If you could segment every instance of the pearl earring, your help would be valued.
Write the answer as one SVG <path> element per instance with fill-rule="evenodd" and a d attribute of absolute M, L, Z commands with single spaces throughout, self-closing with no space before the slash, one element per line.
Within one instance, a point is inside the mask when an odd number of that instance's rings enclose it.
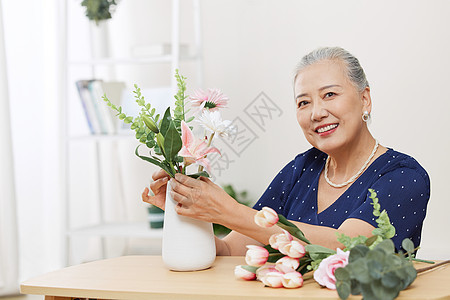
<path fill-rule="evenodd" d="M 368 122 L 370 118 L 370 113 L 369 115 L 368 111 L 364 111 L 362 116 L 362 120 L 367 123 Z"/>

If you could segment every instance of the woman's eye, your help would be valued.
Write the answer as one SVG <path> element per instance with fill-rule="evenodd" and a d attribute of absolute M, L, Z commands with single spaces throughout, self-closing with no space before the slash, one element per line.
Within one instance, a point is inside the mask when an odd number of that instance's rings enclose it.
<path fill-rule="evenodd" d="M 308 104 L 308 102 L 304 100 L 303 101 L 299 101 L 297 105 L 298 107 L 299 108 L 303 106 Z"/>
<path fill-rule="evenodd" d="M 329 92 L 325 94 L 325 98 L 331 97 L 335 95 L 337 95 L 333 92 Z"/>

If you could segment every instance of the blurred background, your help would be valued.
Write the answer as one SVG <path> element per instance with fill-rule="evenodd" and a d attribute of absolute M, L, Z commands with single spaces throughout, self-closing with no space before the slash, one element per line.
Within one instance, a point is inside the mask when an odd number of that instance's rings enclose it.
<path fill-rule="evenodd" d="M 133 112 L 132 85 L 139 84 L 149 101 L 157 107 L 165 107 L 172 102 L 174 66 L 187 78 L 188 95 L 198 88 L 219 88 L 230 98 L 229 107 L 223 111 L 224 118 L 231 120 L 241 128 L 239 140 L 216 140 L 223 157 L 213 157 L 214 181 L 221 186 L 231 185 L 237 193 L 245 193 L 245 201 L 256 202 L 277 172 L 296 155 L 310 148 L 296 121 L 292 84 L 294 67 L 303 55 L 320 46 L 341 46 L 356 56 L 364 68 L 371 87 L 373 106 L 371 131 L 381 144 L 413 156 L 430 174 L 432 191 L 418 256 L 427 259 L 445 259 L 450 251 L 450 242 L 445 233 L 450 226 L 448 215 L 450 204 L 445 182 L 449 168 L 450 136 L 446 129 L 450 102 L 445 86 L 449 80 L 450 58 L 450 2 L 443 0 L 429 1 L 409 0 L 389 1 L 223 0 L 172 1 L 164 0 L 117 0 L 111 18 L 97 25 L 86 16 L 86 8 L 80 0 L 1 0 L 0 5 L 3 37 L 0 41 L 2 116 L 0 177 L 3 194 L 0 199 L 0 295 L 17 290 L 17 283 L 33 276 L 71 264 L 128 254 L 160 254 L 160 230 L 148 229 L 148 206 L 141 201 L 140 194 L 149 183 L 155 167 L 137 158 L 133 153 L 138 141 L 131 135 L 131 131 L 115 122 L 112 130 L 96 131 L 89 124 L 76 82 L 102 80 L 112 99 Z M 94 227 L 100 223 L 113 225 L 107 228 Z M 98 231 L 80 230 L 92 227 Z"/>

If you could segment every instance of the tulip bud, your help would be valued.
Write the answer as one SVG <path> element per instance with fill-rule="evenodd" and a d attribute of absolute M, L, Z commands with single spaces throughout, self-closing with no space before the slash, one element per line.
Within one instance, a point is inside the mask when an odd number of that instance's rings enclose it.
<path fill-rule="evenodd" d="M 293 258 L 300 258 L 304 256 L 306 252 L 306 251 L 303 245 L 299 242 L 295 240 L 291 241 L 291 242 L 280 247 L 278 250 L 282 253 Z"/>
<path fill-rule="evenodd" d="M 270 237 L 269 240 L 270 245 L 272 248 L 277 250 L 290 243 L 293 239 L 292 235 L 290 233 L 283 229 L 283 233 L 281 234 L 275 234 Z"/>
<path fill-rule="evenodd" d="M 261 282 L 266 286 L 277 288 L 283 287 L 282 281 L 283 275 L 284 274 L 278 271 L 272 271 L 274 272 L 269 272 L 260 278 Z"/>
<path fill-rule="evenodd" d="M 234 272 L 236 278 L 246 280 L 255 280 L 256 278 L 256 274 L 249 271 L 245 269 L 240 265 L 239 265 L 235 267 Z"/>
<path fill-rule="evenodd" d="M 283 274 L 282 277 L 281 282 L 282 280 L 282 285 L 286 288 L 298 288 L 302 286 L 303 284 L 303 279 L 302 275 L 298 272 L 288 272 L 290 273 Z"/>
<path fill-rule="evenodd" d="M 256 270 L 256 275 L 257 279 L 261 281 L 261 278 L 265 276 L 270 272 L 278 272 L 278 271 L 275 267 L 275 265 L 271 264 L 266 264 L 260 267 Z"/>
<path fill-rule="evenodd" d="M 276 263 L 276 264 L 275 268 L 279 271 L 283 273 L 288 273 L 296 271 L 296 270 L 299 266 L 299 260 L 298 258 L 294 258 L 287 256 L 284 257 L 279 259 Z"/>
<path fill-rule="evenodd" d="M 149 129 L 155 133 L 159 133 L 159 130 L 156 125 L 151 119 L 150 117 L 144 115 L 142 118 L 145 124 Z"/>
<path fill-rule="evenodd" d="M 277 223 L 279 219 L 278 214 L 272 209 L 268 207 L 263 207 L 262 209 L 255 214 L 254 220 L 257 225 L 261 227 L 271 227 Z"/>
<path fill-rule="evenodd" d="M 262 266 L 267 262 L 269 254 L 268 250 L 262 247 L 254 245 L 249 245 L 245 246 L 248 248 L 245 258 L 246 263 L 251 266 L 258 267 Z"/>

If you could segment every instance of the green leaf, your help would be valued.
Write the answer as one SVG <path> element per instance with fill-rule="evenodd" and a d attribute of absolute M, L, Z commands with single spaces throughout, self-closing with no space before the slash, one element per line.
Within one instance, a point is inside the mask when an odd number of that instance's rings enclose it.
<path fill-rule="evenodd" d="M 164 148 L 165 156 L 168 161 L 173 162 L 174 159 L 182 147 L 182 141 L 179 133 L 175 127 L 174 122 L 170 122 L 169 128 L 168 129 L 165 135 L 164 144 Z"/>
<path fill-rule="evenodd" d="M 268 258 L 267 262 L 272 263 L 273 263 L 277 262 L 280 258 L 285 257 L 285 255 L 279 252 L 277 253 L 270 253 Z"/>
<path fill-rule="evenodd" d="M 200 176 L 208 178 L 209 177 L 210 177 L 208 173 L 205 171 L 200 171 L 202 172 L 198 172 L 193 174 L 187 175 L 188 176 L 195 179 L 199 178 Z"/>
<path fill-rule="evenodd" d="M 411 254 L 414 252 L 414 245 L 412 241 L 410 239 L 406 238 L 402 241 L 402 246 L 404 250 Z"/>
<path fill-rule="evenodd" d="M 336 269 L 334 274 L 336 278 L 337 279 L 345 281 L 350 280 L 350 275 L 349 271 L 345 268 L 343 267 L 341 267 Z"/>
<path fill-rule="evenodd" d="M 171 107 L 167 108 L 163 117 L 161 121 L 160 130 L 161 134 L 164 136 L 165 136 L 168 129 L 170 125 L 171 119 L 170 108 Z"/>
<path fill-rule="evenodd" d="M 268 245 L 266 245 L 262 248 L 266 248 L 264 249 L 268 250 L 269 254 L 272 253 L 279 253 L 279 251 L 271 247 L 269 243 Z"/>
<path fill-rule="evenodd" d="M 139 155 L 138 150 L 138 148 L 142 145 L 138 145 L 135 150 L 135 152 L 136 156 L 137 156 L 143 160 L 144 160 L 158 166 L 163 169 L 172 177 L 174 177 L 174 175 L 173 170 L 166 165 L 157 160 L 153 158 L 148 157 Z"/>
<path fill-rule="evenodd" d="M 320 245 L 310 244 L 305 246 L 305 250 L 309 253 L 310 257 L 314 260 L 323 259 L 331 255 L 337 254 L 336 253 L 336 251 L 330 249 Z"/>
<path fill-rule="evenodd" d="M 371 281 L 371 277 L 369 275 L 369 271 L 366 260 L 362 258 L 360 258 L 353 262 L 352 263 L 350 269 L 352 274 L 352 278 L 356 279 L 360 282 L 364 284 L 368 283 Z"/>
<path fill-rule="evenodd" d="M 372 236 L 365 241 L 365 245 L 368 247 L 369 247 L 375 242 L 378 240 L 379 236 L 375 235 Z"/>
<path fill-rule="evenodd" d="M 368 268 L 370 277 L 374 279 L 380 279 L 382 276 L 383 266 L 381 262 L 375 259 L 371 260 L 370 259 L 367 263 Z M 374 252 L 380 253 L 382 252 L 375 251 L 371 251 Z"/>
<path fill-rule="evenodd" d="M 246 265 L 241 265 L 242 268 L 252 273 L 256 274 L 256 272 L 259 267 L 257 267 Z"/>
<path fill-rule="evenodd" d="M 349 297 L 351 290 L 350 281 L 337 281 L 336 284 L 336 289 L 340 299 L 346 299 Z"/>
<path fill-rule="evenodd" d="M 381 281 L 382 285 L 388 288 L 392 288 L 397 287 L 400 283 L 401 280 L 399 278 L 396 274 L 395 272 L 388 272 L 382 275 L 384 276 L 381 279 Z"/>
<path fill-rule="evenodd" d="M 349 260 L 349 264 L 350 263 L 359 259 L 365 257 L 365 256 L 369 250 L 369 249 L 367 246 L 363 245 L 359 244 L 361 245 L 356 245 L 355 247 L 350 250 Z"/>
<path fill-rule="evenodd" d="M 390 254 L 390 253 L 394 253 L 395 249 L 395 248 L 394 244 L 391 239 L 386 239 L 379 243 L 374 249 L 382 249 L 385 253 Z"/>
<path fill-rule="evenodd" d="M 303 233 L 297 226 L 286 219 L 283 215 L 279 214 L 278 213 L 279 220 L 277 225 L 290 233 L 290 234 L 304 242 L 308 244 L 312 243 L 307 239 Z"/>

